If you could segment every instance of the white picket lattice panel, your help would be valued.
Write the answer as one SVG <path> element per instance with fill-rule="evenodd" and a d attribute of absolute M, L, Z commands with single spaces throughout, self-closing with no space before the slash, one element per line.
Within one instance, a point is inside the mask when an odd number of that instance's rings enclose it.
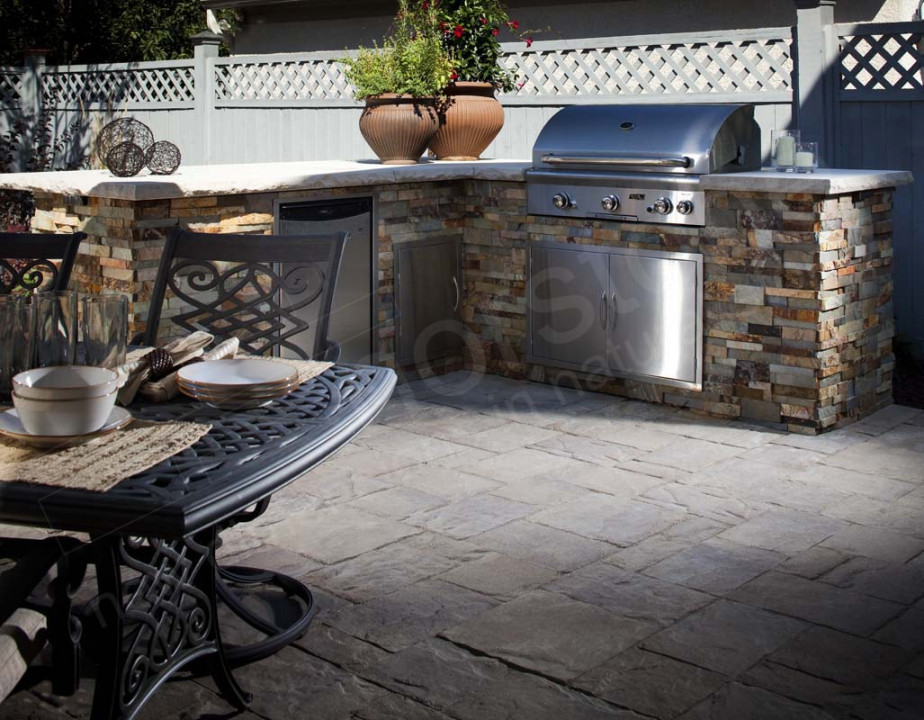
<path fill-rule="evenodd" d="M 519 76 L 516 97 L 543 96 L 562 97 L 581 96 L 731 94 L 791 91 L 793 66 L 790 36 L 758 39 L 736 39 L 557 49 L 543 49 L 538 43 L 531 49 L 505 55 L 503 64 Z"/>
<path fill-rule="evenodd" d="M 215 64 L 215 101 L 265 101 L 350 100 L 354 97 L 353 88 L 346 79 L 342 65 L 331 57 L 299 61 L 274 61 Z"/>
<path fill-rule="evenodd" d="M 54 97 L 57 107 L 76 107 L 94 104 L 102 104 L 110 106 L 129 104 L 193 103 L 195 96 L 195 80 L 194 69 L 192 64 L 172 67 L 105 69 L 50 69 L 42 75 L 43 93 L 47 96 Z"/>
<path fill-rule="evenodd" d="M 23 84 L 23 72 L 17 69 L 0 71 L 0 106 L 5 107 L 18 107 L 21 102 L 21 96 Z"/>
<path fill-rule="evenodd" d="M 869 90 L 873 91 L 894 90 L 924 90 L 924 31 L 850 35 L 841 38 L 841 89 L 846 91 Z"/>

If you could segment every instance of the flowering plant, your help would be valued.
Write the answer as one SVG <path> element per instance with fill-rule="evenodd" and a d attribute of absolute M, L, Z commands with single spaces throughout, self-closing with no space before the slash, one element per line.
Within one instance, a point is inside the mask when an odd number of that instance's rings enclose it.
<path fill-rule="evenodd" d="M 521 34 L 518 21 L 510 18 L 502 0 L 423 0 L 422 6 L 425 11 L 435 7 L 444 45 L 448 51 L 452 64 L 452 80 L 486 82 L 509 93 L 515 88 L 515 74 L 499 65 L 499 60 L 502 53 L 498 37 L 503 31 L 525 39 L 528 48 L 532 43 L 532 38 Z"/>
<path fill-rule="evenodd" d="M 434 10 L 428 6 L 411 9 L 409 0 L 400 0 L 399 9 L 390 36 L 383 41 L 382 47 L 360 48 L 356 56 L 341 58 L 347 79 L 353 85 L 357 99 L 388 93 L 408 94 L 417 98 L 439 96 L 449 81 L 451 70 L 448 52 L 442 45 L 438 21 Z"/>

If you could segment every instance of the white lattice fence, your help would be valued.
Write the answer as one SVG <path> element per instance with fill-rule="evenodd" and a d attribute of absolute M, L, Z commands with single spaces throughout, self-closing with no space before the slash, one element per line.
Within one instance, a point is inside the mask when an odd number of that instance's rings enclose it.
<path fill-rule="evenodd" d="M 535 43 L 530 49 L 509 51 L 503 60 L 503 64 L 519 76 L 518 90 L 511 96 L 518 99 L 643 96 L 729 95 L 758 95 L 766 93 L 791 93 L 793 68 L 791 31 L 787 28 L 767 31 L 748 31 L 740 35 L 712 36 L 661 36 L 653 43 L 651 37 L 581 41 L 580 45 L 557 43 Z"/>
<path fill-rule="evenodd" d="M 0 70 L 0 106 L 7 108 L 19 107 L 21 102 L 21 98 L 23 87 L 23 81 L 24 70 L 17 68 L 4 68 Z"/>
<path fill-rule="evenodd" d="M 215 99 L 218 103 L 228 103 L 328 101 L 352 101 L 354 97 L 353 89 L 346 79 L 342 65 L 333 57 L 312 54 L 277 60 L 271 57 L 236 58 L 216 61 L 214 67 Z"/>
<path fill-rule="evenodd" d="M 840 85 L 842 92 L 871 91 L 878 94 L 887 91 L 924 91 L 924 22 L 889 25 L 841 26 L 840 30 Z"/>
<path fill-rule="evenodd" d="M 49 67 L 42 75 L 42 88 L 44 96 L 53 98 L 57 108 L 73 108 L 99 105 L 113 107 L 159 106 L 165 108 L 191 104 L 195 99 L 195 76 L 193 64 L 187 60 L 177 62 L 139 65 L 77 66 Z"/>

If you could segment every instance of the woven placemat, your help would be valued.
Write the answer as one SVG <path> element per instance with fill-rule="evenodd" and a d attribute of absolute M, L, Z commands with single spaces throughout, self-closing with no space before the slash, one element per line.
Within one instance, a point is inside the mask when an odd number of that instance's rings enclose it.
<path fill-rule="evenodd" d="M 321 374 L 334 365 L 334 363 L 318 361 L 281 358 L 271 358 L 275 361 L 282 362 L 294 366 L 298 372 L 299 383 L 302 384 L 315 377 Z"/>
<path fill-rule="evenodd" d="M 148 469 L 192 445 L 209 432 L 211 425 L 197 422 L 177 422 L 155 423 L 136 420 L 127 428 L 74 447 L 59 450 L 33 447 L 5 438 L 0 439 L 0 482 L 21 482 L 104 493 L 124 479 Z"/>

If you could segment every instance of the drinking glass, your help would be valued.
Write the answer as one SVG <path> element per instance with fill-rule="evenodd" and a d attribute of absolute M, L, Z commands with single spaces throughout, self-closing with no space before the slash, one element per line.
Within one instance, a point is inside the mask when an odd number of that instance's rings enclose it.
<path fill-rule="evenodd" d="M 74 364 L 75 358 L 78 328 L 78 293 L 71 291 L 36 292 L 31 299 L 35 315 L 35 346 L 34 367 L 43 367 Z"/>
<path fill-rule="evenodd" d="M 796 147 L 800 140 L 800 130 L 771 130 L 771 152 L 772 166 L 779 171 L 789 171 L 794 168 L 795 162 Z"/>
<path fill-rule="evenodd" d="M 34 344 L 34 307 L 21 296 L 7 295 L 0 295 L 0 395 L 9 395 L 12 389 L 11 378 L 19 373 L 32 367 L 32 355 Z"/>
<path fill-rule="evenodd" d="M 125 362 L 128 322 L 128 299 L 125 295 L 112 294 L 110 295 L 85 295 L 82 299 L 82 311 L 81 322 L 86 364 L 113 369 Z"/>

